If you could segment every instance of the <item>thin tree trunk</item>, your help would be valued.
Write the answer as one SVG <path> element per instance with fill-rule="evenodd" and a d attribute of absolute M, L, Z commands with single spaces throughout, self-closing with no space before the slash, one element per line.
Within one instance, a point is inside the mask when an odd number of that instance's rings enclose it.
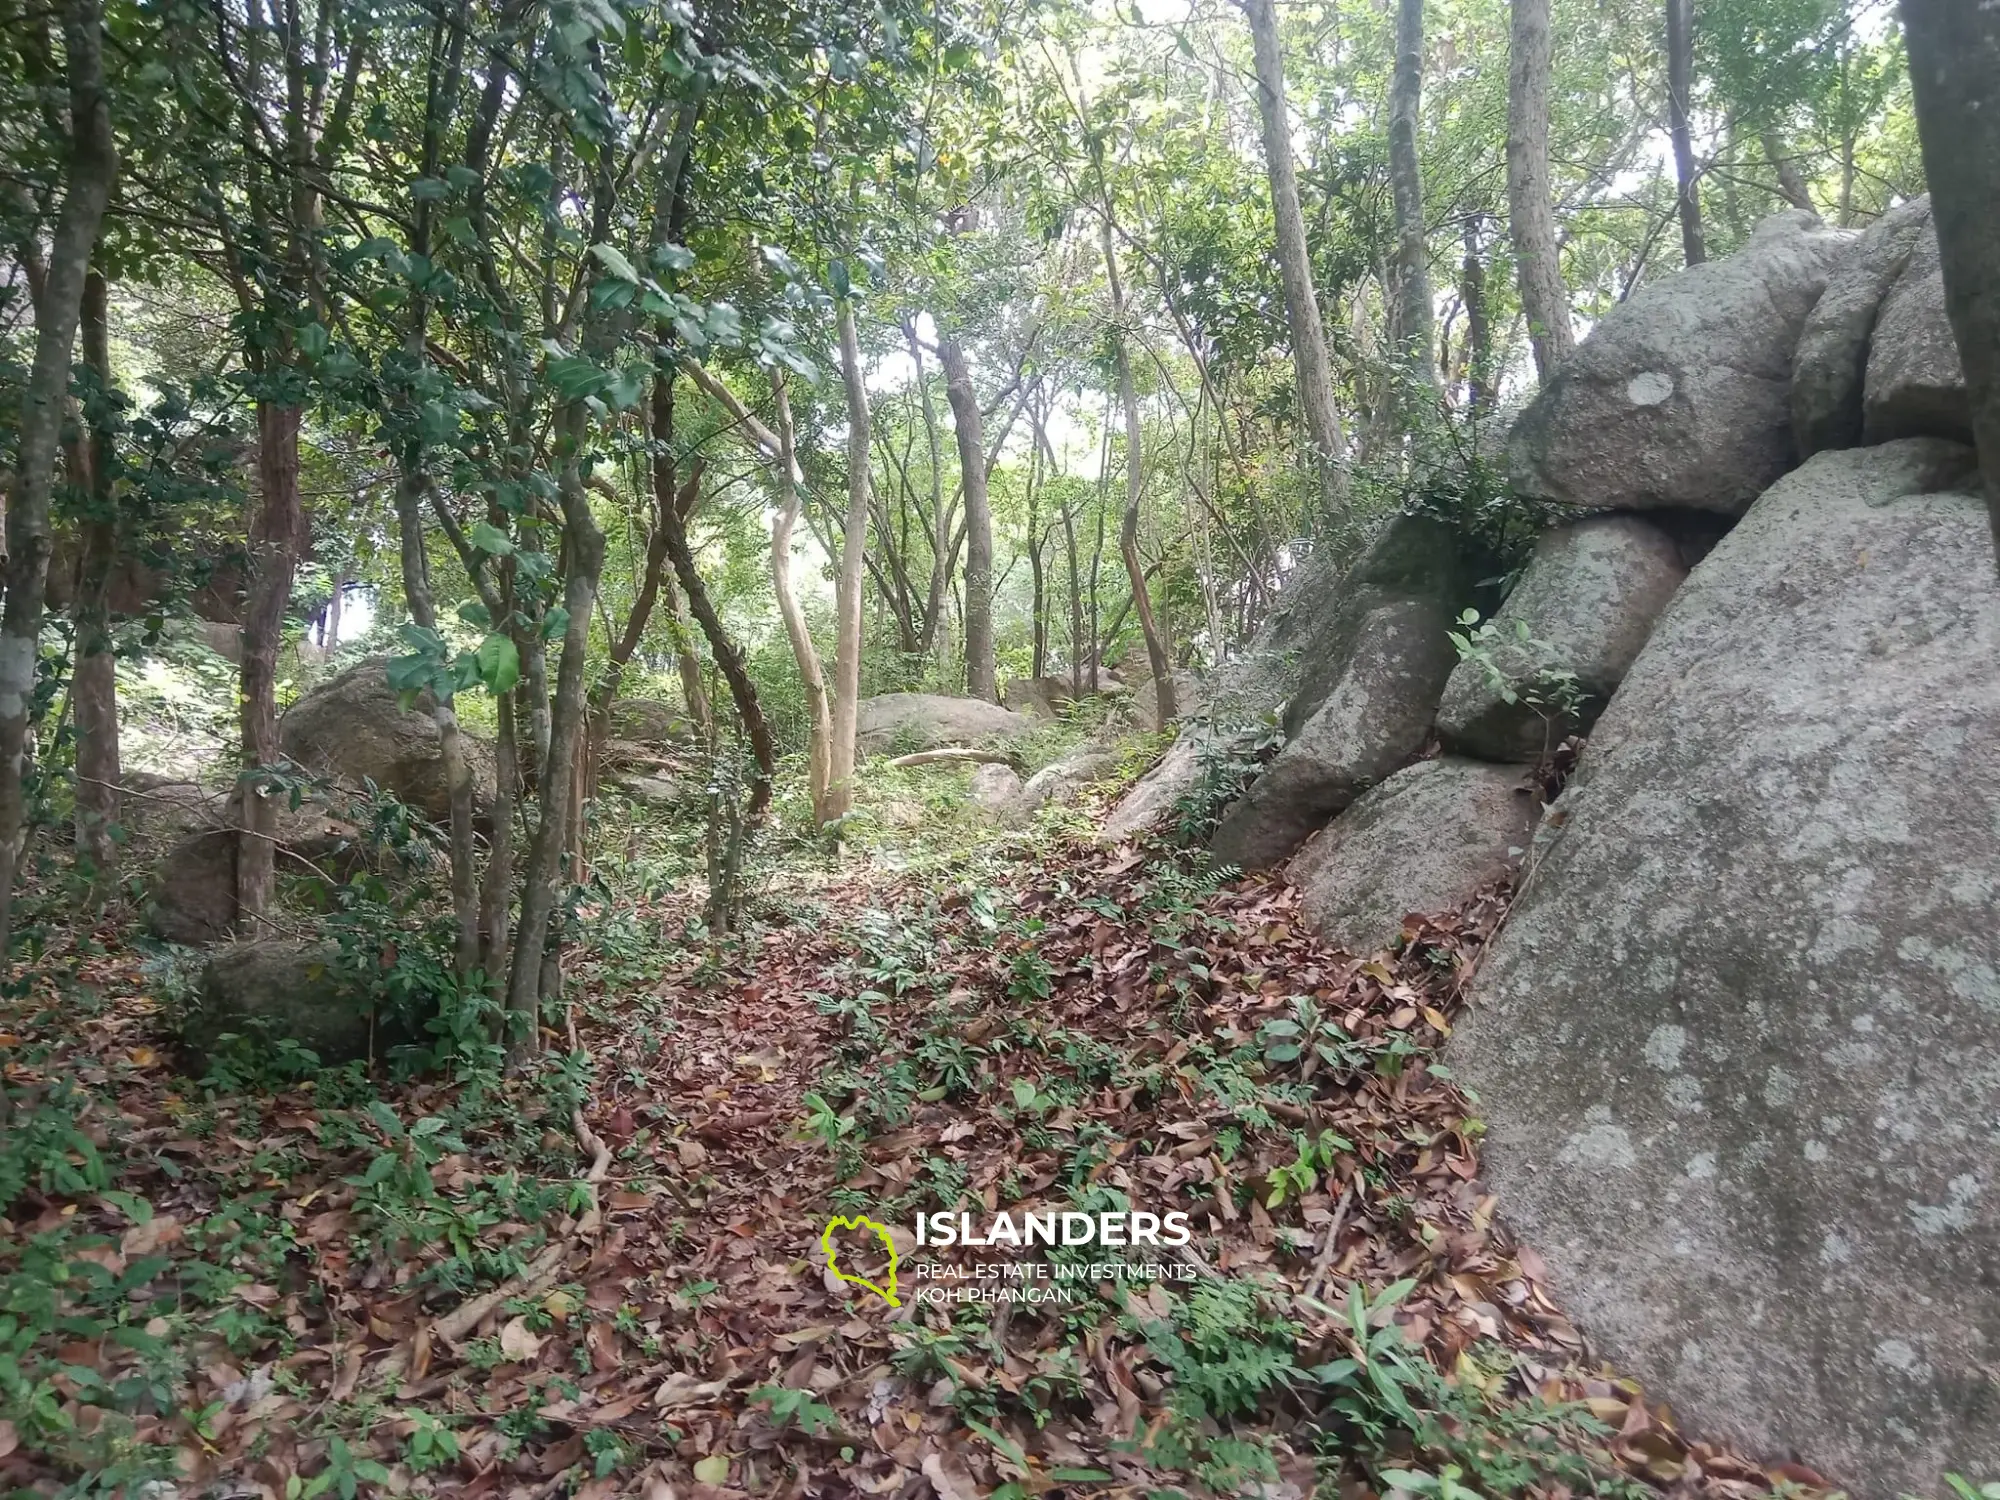
<path fill-rule="evenodd" d="M 908 349 L 912 358 L 919 401 L 928 448 L 931 501 L 931 568 L 927 586 L 923 628 L 920 635 L 921 649 L 928 654 L 939 641 L 949 583 L 950 517 L 943 494 L 941 474 L 942 455 L 939 427 L 914 323 L 907 321 L 903 325 Z"/>
<path fill-rule="evenodd" d="M 1460 279 L 1460 298 L 1465 310 L 1467 325 L 1465 348 L 1466 410 L 1470 415 L 1481 412 L 1492 403 L 1492 336 L 1486 289 L 1486 269 L 1481 241 L 1483 215 L 1474 214 L 1467 217 L 1463 233 L 1464 249 Z"/>
<path fill-rule="evenodd" d="M 848 496 L 836 582 L 836 663 L 831 705 L 832 727 L 828 772 L 828 808 L 832 818 L 844 817 L 853 804 L 862 648 L 864 557 L 867 539 L 869 499 L 870 412 L 851 302 L 842 302 L 837 312 L 842 378 L 848 416 Z"/>
<path fill-rule="evenodd" d="M 681 515 L 673 514 L 668 526 L 668 550 L 681 590 L 710 645 L 711 653 L 725 681 L 750 746 L 755 768 L 750 797 L 744 811 L 745 820 L 754 826 L 769 806 L 777 760 L 772 736 L 744 658 L 715 609 L 699 573 Z M 671 381 L 671 374 L 660 373 L 655 381 Z"/>
<path fill-rule="evenodd" d="M 118 844 L 111 834 L 120 816 L 120 752 L 114 651 L 108 602 L 109 580 L 118 547 L 117 498 L 114 492 L 115 443 L 108 420 L 85 413 L 86 436 L 77 446 L 74 478 L 88 495 L 88 511 L 82 527 L 82 551 L 72 613 L 76 651 L 71 696 L 76 743 L 75 848 L 80 861 L 88 867 L 94 891 L 100 898 L 116 884 Z M 113 389 L 108 342 L 108 289 L 102 276 L 93 268 L 86 281 L 81 314 L 82 359 L 94 377 L 97 401 L 109 400 Z"/>
<path fill-rule="evenodd" d="M 5 552 L 5 605 L 0 620 L 0 977 L 8 973 L 13 889 L 26 838 L 25 773 L 51 538 L 53 478 L 70 381 L 70 366 L 89 262 L 116 175 L 117 157 L 103 77 L 101 12 L 97 0 L 70 0 L 62 9 L 69 105 L 69 156 L 65 194 L 35 308 L 35 353 L 17 417 L 15 493 L 0 528 L 0 546 Z M 32 244 L 20 252 L 23 265 L 38 258 Z"/>
<path fill-rule="evenodd" d="M 2000 111 L 1994 104 L 1994 79 L 2000 76 L 2000 9 L 1953 0 L 1902 0 L 1901 5 L 1920 140 L 1941 256 L 1947 307 L 1968 385 L 1973 430 L 1981 462 L 1996 548 L 2000 550 Z"/>
<path fill-rule="evenodd" d="M 1282 60 L 1272 0 L 1245 0 L 1245 10 L 1252 36 L 1264 152 L 1276 224 L 1276 248 L 1291 335 L 1299 392 L 1327 518 L 1335 517 L 1346 507 L 1345 446 L 1323 320 L 1316 296 L 1293 159 Z"/>
<path fill-rule="evenodd" d="M 1690 120 L 1693 62 L 1693 0 L 1666 0 L 1669 122 L 1678 188 L 1677 203 L 1686 265 L 1701 264 L 1706 258 L 1696 167 L 1692 149 Z"/>
<path fill-rule="evenodd" d="M 1046 674 L 1048 637 L 1046 606 L 1046 587 L 1043 554 L 1044 537 L 1040 528 L 1039 503 L 1041 496 L 1041 449 L 1038 440 L 1031 449 L 1026 486 L 1027 525 L 1026 538 L 1031 574 L 1031 678 L 1038 679 Z"/>
<path fill-rule="evenodd" d="M 705 738 L 712 728 L 712 713 L 702 678 L 700 662 L 693 643 L 694 625 L 672 571 L 668 540 L 675 522 L 683 531 L 699 500 L 703 465 L 697 459 L 685 483 L 676 484 L 677 469 L 672 449 L 673 419 L 672 382 L 656 378 L 652 391 L 651 416 L 655 453 L 652 466 L 656 530 L 652 540 L 668 561 L 658 578 L 666 600 L 674 655 L 688 714 Z"/>
<path fill-rule="evenodd" d="M 338 648 L 344 601 L 344 592 L 351 581 L 344 568 L 336 577 L 334 588 L 325 611 L 321 643 L 324 650 L 329 654 Z"/>
<path fill-rule="evenodd" d="M 936 350 L 947 380 L 947 397 L 952 412 L 961 472 L 966 528 L 964 635 L 968 696 L 997 702 L 995 654 L 992 618 L 993 548 L 983 422 L 968 363 L 961 345 L 941 332 Z"/>
<path fill-rule="evenodd" d="M 257 404 L 257 466 L 259 493 L 246 547 L 249 574 L 243 618 L 240 687 L 240 778 L 237 797 L 239 837 L 236 861 L 237 926 L 244 937 L 256 935 L 275 892 L 275 804 L 256 783 L 256 772 L 278 761 L 276 677 L 283 622 L 307 529 L 299 492 L 299 444 L 302 413 L 298 407 L 264 401 Z"/>
<path fill-rule="evenodd" d="M 829 796 L 833 735 L 833 720 L 821 662 L 792 580 L 792 535 L 802 509 L 793 424 L 786 381 L 782 374 L 773 378 L 779 451 L 776 457 L 780 503 L 772 519 L 770 568 L 777 605 L 799 672 L 806 700 L 809 729 L 808 753 L 809 793 L 817 827 L 836 819 Z"/>
<path fill-rule="evenodd" d="M 1171 651 L 1153 607 L 1138 540 L 1144 486 L 1142 430 L 1128 346 L 1123 294 L 1109 221 L 1103 225 L 1102 240 L 1112 307 L 1113 343 L 1119 399 L 1123 409 L 1126 444 L 1126 499 L 1119 540 L 1120 553 L 1131 585 L 1131 602 L 1137 612 L 1155 683 L 1158 721 L 1163 726 L 1179 715 L 1172 673 Z"/>
<path fill-rule="evenodd" d="M 519 688 L 499 695 L 496 702 L 497 730 L 495 744 L 495 797 L 489 853 L 480 891 L 480 965 L 489 993 L 500 999 L 510 953 L 509 910 L 512 900 L 515 810 L 520 796 L 516 731 Z"/>
<path fill-rule="evenodd" d="M 534 1050 L 539 1005 L 548 988 L 549 937 L 568 840 L 568 793 L 583 735 L 585 712 L 585 676 L 590 618 L 603 565 L 604 539 L 591 512 L 577 457 L 590 419 L 581 404 L 573 403 L 561 415 L 559 447 L 567 451 L 558 483 L 568 561 L 563 598 L 567 619 L 550 720 L 549 748 L 540 783 L 540 819 L 530 851 L 508 986 L 508 1009 L 514 1016 L 512 1054 L 516 1059 Z"/>
<path fill-rule="evenodd" d="M 481 917 L 474 831 L 474 777 L 450 692 L 434 692 L 433 719 L 439 733 L 441 762 L 449 798 L 450 885 L 456 930 L 455 968 L 460 980 L 468 977 L 481 967 Z M 424 525 L 424 501 L 430 481 L 421 468 L 421 456 L 412 444 L 404 450 L 396 495 L 403 590 L 411 621 L 422 630 L 436 633 L 437 620 Z"/>
<path fill-rule="evenodd" d="M 1775 172 L 1781 194 L 1793 206 L 1809 211 L 1815 211 L 1808 186 L 1798 167 L 1796 157 L 1788 150 L 1777 130 L 1767 129 L 1761 133 L 1761 143 L 1768 162 Z"/>
<path fill-rule="evenodd" d="M 1420 111 L 1424 42 L 1424 0 L 1398 0 L 1395 53 L 1389 104 L 1389 168 L 1397 239 L 1395 261 L 1397 283 L 1399 351 L 1407 381 L 1436 386 L 1434 313 L 1430 283 L 1417 134 Z"/>
<path fill-rule="evenodd" d="M 1521 305 L 1526 318 L 1538 377 L 1545 382 L 1552 367 L 1574 348 L 1567 289 L 1563 280 L 1552 203 L 1548 154 L 1551 47 L 1548 0 L 1512 0 L 1506 155 L 1510 230 L 1514 248 Z"/>

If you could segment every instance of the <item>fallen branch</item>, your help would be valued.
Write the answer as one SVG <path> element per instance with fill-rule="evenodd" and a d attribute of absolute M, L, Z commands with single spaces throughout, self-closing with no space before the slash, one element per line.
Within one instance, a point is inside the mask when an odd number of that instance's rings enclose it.
<path fill-rule="evenodd" d="M 395 1348 L 376 1368 L 378 1374 L 390 1378 L 399 1377 L 410 1362 L 413 1349 L 439 1341 L 453 1346 L 468 1337 L 485 1318 L 513 1298 L 538 1294 L 558 1278 L 569 1255 L 579 1240 L 596 1233 L 602 1222 L 595 1189 L 608 1175 L 612 1159 L 611 1148 L 587 1125 L 580 1107 L 572 1112 L 571 1126 L 579 1145 L 593 1157 L 583 1180 L 590 1202 L 572 1229 L 559 1240 L 546 1247 L 522 1272 L 424 1327 L 410 1346 Z"/>
<path fill-rule="evenodd" d="M 1014 757 L 1008 752 L 982 750 L 963 747 L 945 747 L 912 753 L 890 759 L 885 764 L 892 768 L 906 768 L 938 763 L 1014 764 Z"/>

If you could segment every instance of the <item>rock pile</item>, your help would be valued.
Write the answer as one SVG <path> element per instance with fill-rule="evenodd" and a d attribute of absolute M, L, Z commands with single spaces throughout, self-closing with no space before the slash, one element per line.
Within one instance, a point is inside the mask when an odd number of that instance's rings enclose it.
<path fill-rule="evenodd" d="M 1517 489 L 1590 512 L 1549 532 L 1489 629 L 1440 676 L 1424 611 L 1380 600 L 1369 566 L 1300 611 L 1310 672 L 1286 710 L 1287 745 L 1217 828 L 1216 852 L 1245 863 L 1272 863 L 1323 822 L 1289 868 L 1315 924 L 1358 952 L 1392 940 L 1404 911 L 1451 906 L 1533 842 L 1534 864 L 1484 965 L 1449 1059 L 1490 1119 L 1485 1171 L 1518 1232 L 1545 1257 L 1599 1351 L 1671 1404 L 1686 1427 L 1778 1459 L 1797 1456 L 1863 1497 L 1940 1493 L 1945 1472 L 1985 1479 L 2000 1471 L 2000 896 L 2000 583 L 1973 467 L 1965 386 L 1948 324 L 1927 202 L 1917 200 L 1851 237 L 1793 211 L 1764 222 L 1740 254 L 1654 283 L 1604 319 L 1523 413 L 1508 441 Z M 1563 734 L 1590 734 L 1575 773 L 1537 832 L 1525 765 Z M 1185 741 L 1122 810 L 1128 830 L 1161 813 L 1163 780 L 1189 777 L 1200 748 Z M 1405 765 L 1434 736 L 1446 754 Z"/>

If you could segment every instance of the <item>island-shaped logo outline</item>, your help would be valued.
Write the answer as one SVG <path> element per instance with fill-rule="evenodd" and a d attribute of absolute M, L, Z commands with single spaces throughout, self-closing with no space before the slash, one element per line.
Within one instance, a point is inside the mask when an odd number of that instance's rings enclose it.
<path fill-rule="evenodd" d="M 838 1280 L 866 1288 L 880 1296 L 891 1306 L 900 1308 L 901 1302 L 896 1294 L 898 1255 L 888 1229 L 865 1216 L 837 1217 L 828 1221 L 821 1235 L 821 1244 L 829 1272 Z M 887 1289 L 867 1278 L 842 1270 L 838 1263 L 838 1252 L 831 1237 L 840 1229 L 872 1232 L 881 1240 L 888 1253 Z"/>

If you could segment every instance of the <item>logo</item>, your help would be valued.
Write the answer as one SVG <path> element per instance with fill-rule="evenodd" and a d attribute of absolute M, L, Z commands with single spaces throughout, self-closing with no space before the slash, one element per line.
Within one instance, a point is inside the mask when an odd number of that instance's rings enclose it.
<path fill-rule="evenodd" d="M 898 1307 L 902 1305 L 897 1293 L 897 1252 L 887 1228 L 864 1216 L 852 1218 L 836 1217 L 828 1222 L 821 1236 L 821 1243 L 828 1269 L 838 1280 L 865 1288 L 881 1297 L 891 1306 Z M 873 1233 L 887 1250 L 888 1262 L 886 1288 L 863 1276 L 843 1270 L 839 1263 L 839 1252 L 833 1240 L 835 1232 L 842 1229 Z"/>

